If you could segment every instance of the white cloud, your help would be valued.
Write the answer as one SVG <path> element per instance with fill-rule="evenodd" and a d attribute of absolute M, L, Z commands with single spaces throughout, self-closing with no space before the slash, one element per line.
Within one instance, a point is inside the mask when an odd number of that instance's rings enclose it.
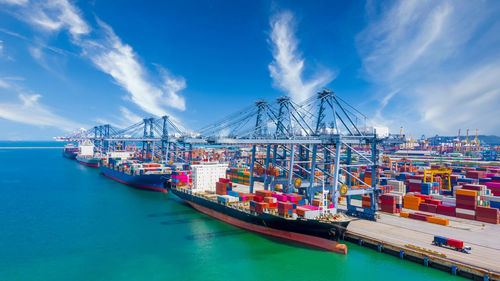
<path fill-rule="evenodd" d="M 270 36 L 274 61 L 269 66 L 270 72 L 276 86 L 286 92 L 294 101 L 299 102 L 309 98 L 317 90 L 323 87 L 333 80 L 334 76 L 332 72 L 327 70 L 316 74 L 307 81 L 303 80 L 304 60 L 297 48 L 298 42 L 294 35 L 294 20 L 293 15 L 289 12 L 282 12 L 272 17 L 270 24 L 271 26 L 271 34 Z"/>
<path fill-rule="evenodd" d="M 83 126 L 79 124 L 64 118 L 56 114 L 38 101 L 42 96 L 37 94 L 33 95 L 19 94 L 20 103 L 0 103 L 0 118 L 2 118 L 13 121 L 38 126 L 46 126 L 55 127 L 69 131 Z"/>
<path fill-rule="evenodd" d="M 122 106 L 120 109 L 121 112 L 125 122 L 122 122 L 126 125 L 131 125 L 143 120 L 144 119 L 132 112 L 128 109 L 127 108 Z"/>
<path fill-rule="evenodd" d="M 110 75 L 116 83 L 129 93 L 127 99 L 137 105 L 145 112 L 158 116 L 166 115 L 168 107 L 180 110 L 186 110 L 185 98 L 180 93 L 186 86 L 185 78 L 181 77 L 175 77 L 159 66 L 160 73 L 156 76 L 151 74 L 145 66 L 140 63 L 140 59 L 131 46 L 122 42 L 110 26 L 97 19 L 97 30 L 92 30 L 88 23 L 83 19 L 79 10 L 66 0 L 50 0 L 37 2 L 23 7 L 18 17 L 44 30 L 55 31 L 68 30 L 72 36 L 71 42 L 82 49 L 82 55 L 90 60 L 99 70 Z M 29 49 L 32 56 L 43 66 L 50 69 L 49 64 L 44 63 L 44 55 L 40 47 L 50 48 L 44 44 L 39 44 Z"/>
<path fill-rule="evenodd" d="M 422 113 L 424 123 L 431 124 L 441 132 L 454 133 L 457 128 L 465 128 L 478 129 L 483 133 L 499 133 L 500 123 L 498 116 L 498 108 L 500 104 L 500 60 L 486 65 L 480 66 L 469 71 L 464 75 L 457 77 L 456 81 L 446 83 L 441 81 L 419 87 L 416 91 L 420 95 L 420 100 L 418 110 Z"/>
<path fill-rule="evenodd" d="M 364 67 L 369 76 L 376 82 L 384 82 L 391 81 L 402 75 L 416 64 L 424 62 L 426 56 L 437 57 L 438 62 L 449 55 L 446 51 L 447 47 L 443 43 L 452 36 L 446 33 L 450 27 L 450 19 L 453 9 L 449 3 L 444 1 L 439 3 L 416 0 L 400 1 L 382 13 L 382 17 L 371 16 L 369 26 L 357 36 L 358 48 L 362 57 Z M 439 53 L 439 56 L 433 56 L 433 53 Z M 442 45 L 432 46 L 440 42 Z"/>
<path fill-rule="evenodd" d="M 108 25 L 98 20 L 99 25 L 104 32 L 104 39 L 96 41 L 86 40 L 81 40 L 77 42 L 84 50 L 84 55 L 88 57 L 100 70 L 112 76 L 116 83 L 130 93 L 130 100 L 140 107 L 143 111 L 157 116 L 161 116 L 167 114 L 165 107 L 170 107 L 185 111 L 185 99 L 179 95 L 179 91 L 185 88 L 185 80 L 182 78 L 176 78 L 169 74 L 165 71 L 161 71 L 162 77 L 164 81 L 162 85 L 156 85 L 148 80 L 148 74 L 146 69 L 139 63 L 138 58 L 131 46 L 124 44 Z"/>
<path fill-rule="evenodd" d="M 43 56 L 43 54 L 41 48 L 32 46 L 28 48 L 30 54 L 34 59 L 38 61 L 42 60 Z"/>
<path fill-rule="evenodd" d="M 496 113 L 492 108 L 492 104 L 500 105 L 499 92 L 496 90 L 500 85 L 494 78 L 500 68 L 500 40 L 491 40 L 492 29 L 499 31 L 499 21 L 497 16 L 500 7 L 493 2 L 446 1 L 407 0 L 391 4 L 374 2 L 379 7 L 367 10 L 368 25 L 357 37 L 357 45 L 363 64 L 363 69 L 367 79 L 375 82 L 372 91 L 389 93 L 378 99 L 379 104 L 374 110 L 375 120 L 389 120 L 396 130 L 402 123 L 418 133 L 454 134 L 458 128 L 467 126 L 476 127 L 482 132 L 499 133 L 500 127 L 496 121 Z M 394 95 L 394 89 L 398 89 L 397 100 Z"/>
<path fill-rule="evenodd" d="M 28 2 L 28 0 L 0 0 L 0 4 L 17 5 L 26 5 Z"/>
<path fill-rule="evenodd" d="M 0 78 L 0 88 L 8 88 L 9 86 L 9 84 L 7 82 Z"/>
<path fill-rule="evenodd" d="M 0 56 L 3 51 L 3 42 L 4 41 L 0 40 Z"/>
<path fill-rule="evenodd" d="M 49 1 L 43 1 L 32 3 L 24 15 L 28 20 L 28 21 L 37 26 L 49 31 L 58 31 L 64 28 L 69 30 L 71 34 L 75 37 L 85 34 L 88 34 L 91 30 L 88 24 L 81 18 L 80 13 L 73 5 L 66 0 L 51 0 Z"/>

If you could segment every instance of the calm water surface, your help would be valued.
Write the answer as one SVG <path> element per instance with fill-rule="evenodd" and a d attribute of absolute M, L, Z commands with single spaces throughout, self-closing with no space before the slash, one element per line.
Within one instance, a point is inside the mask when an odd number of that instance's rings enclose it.
<path fill-rule="evenodd" d="M 30 149 L 12 150 L 0 149 L 0 280 L 240 280 L 464 280 L 441 271 L 428 268 L 349 243 L 347 256 L 301 247 L 245 231 L 216 220 L 197 212 L 172 195 L 137 190 L 116 182 L 101 175 L 98 169 L 83 166 L 74 161 L 63 158 L 59 149 Z M 17 143 L 17 146 L 62 146 L 59 142 Z M 7 146 L 5 142 L 0 142 L 0 147 Z"/>

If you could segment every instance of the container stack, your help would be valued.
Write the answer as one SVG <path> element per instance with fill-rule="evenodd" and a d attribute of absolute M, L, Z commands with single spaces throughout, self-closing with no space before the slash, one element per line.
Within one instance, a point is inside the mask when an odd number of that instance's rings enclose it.
<path fill-rule="evenodd" d="M 292 216 L 296 211 L 296 209 L 297 205 L 293 203 L 289 202 L 278 202 L 278 212 L 280 215 L 287 216 Z"/>
<path fill-rule="evenodd" d="M 406 188 L 404 183 L 403 181 L 393 180 L 387 180 L 387 184 L 393 187 L 393 191 L 398 192 L 400 192 L 404 194 L 406 192 Z"/>
<path fill-rule="evenodd" d="M 473 220 L 475 219 L 475 212 L 477 205 L 477 193 L 476 191 L 461 189 L 456 189 L 456 217 L 461 218 Z"/>
<path fill-rule="evenodd" d="M 421 185 L 423 181 L 423 175 L 406 175 L 406 184 L 408 187 L 408 192 L 418 192 L 420 193 L 422 189 L 422 187 Z"/>
<path fill-rule="evenodd" d="M 263 200 L 263 202 L 268 203 L 268 208 L 272 209 L 276 209 L 277 207 L 278 202 L 276 198 L 272 197 L 264 197 Z"/>
<path fill-rule="evenodd" d="M 232 186 L 228 179 L 224 178 L 219 178 L 219 180 L 220 181 L 216 182 L 216 194 L 219 195 L 228 195 L 228 191 L 230 191 L 232 190 Z"/>
<path fill-rule="evenodd" d="M 411 195 L 405 195 L 403 201 L 403 207 L 407 209 L 418 210 L 419 210 L 419 206 L 421 203 L 422 199 L 418 197 Z"/>
<path fill-rule="evenodd" d="M 231 182 L 245 185 L 249 185 L 250 179 L 250 172 L 245 168 L 230 168 L 227 173 L 228 177 L 230 178 Z"/>
<path fill-rule="evenodd" d="M 395 195 L 384 194 L 379 197 L 380 199 L 381 204 L 380 205 L 380 209 L 382 212 L 393 213 L 391 214 L 399 213 L 400 210 L 396 207 L 397 201 L 397 199 Z"/>
<path fill-rule="evenodd" d="M 438 205 L 436 208 L 436 213 L 442 215 L 451 216 L 455 217 L 456 216 L 455 207 L 453 206 L 442 205 Z"/>
<path fill-rule="evenodd" d="M 494 196 L 500 196 L 500 182 L 495 182 L 493 181 L 495 177 L 492 177 L 492 182 L 486 182 L 484 183 L 485 185 L 491 192 Z"/>
<path fill-rule="evenodd" d="M 370 195 L 363 195 L 362 198 L 362 206 L 363 208 L 367 208 L 370 209 L 371 207 L 371 199 Z"/>
<path fill-rule="evenodd" d="M 490 223 L 495 224 L 500 224 L 499 209 L 495 208 L 484 207 L 478 206 L 476 209 L 476 220 L 478 221 Z"/>
<path fill-rule="evenodd" d="M 171 176 L 171 181 L 174 186 L 183 186 L 190 185 L 192 184 L 191 171 L 174 171 Z"/>

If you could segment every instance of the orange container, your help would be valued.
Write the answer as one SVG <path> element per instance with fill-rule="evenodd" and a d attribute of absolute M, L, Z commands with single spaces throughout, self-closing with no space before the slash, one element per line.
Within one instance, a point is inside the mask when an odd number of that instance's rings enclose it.
<path fill-rule="evenodd" d="M 457 189 L 456 192 L 456 194 L 460 195 L 473 196 L 477 196 L 477 192 L 472 190 L 461 189 Z"/>
<path fill-rule="evenodd" d="M 407 212 L 400 212 L 400 216 L 403 217 L 408 218 L 409 217 L 409 213 Z"/>
<path fill-rule="evenodd" d="M 441 218 L 435 217 L 427 217 L 427 222 L 433 223 L 436 224 L 445 225 L 445 226 L 449 225 L 449 221 L 450 220 Z"/>

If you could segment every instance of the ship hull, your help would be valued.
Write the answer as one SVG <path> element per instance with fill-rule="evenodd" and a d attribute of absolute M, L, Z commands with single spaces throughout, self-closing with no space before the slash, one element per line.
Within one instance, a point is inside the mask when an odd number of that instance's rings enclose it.
<path fill-rule="evenodd" d="M 178 196 L 197 210 L 203 213 L 238 227 L 263 234 L 306 244 L 327 250 L 343 254 L 347 254 L 347 247 L 343 244 L 337 242 L 338 238 L 348 225 L 349 221 L 325 223 L 314 220 L 298 219 L 292 220 L 269 214 L 262 214 L 256 215 L 246 212 L 196 196 L 178 190 L 173 187 L 172 192 Z"/>
<path fill-rule="evenodd" d="M 169 175 L 154 174 L 148 175 L 130 175 L 101 165 L 99 168 L 104 175 L 112 179 L 122 183 L 126 184 L 135 188 L 151 191 L 162 192 L 166 192 L 166 188 L 164 186 L 165 181 L 167 180 Z"/>
<path fill-rule="evenodd" d="M 95 167 L 95 168 L 99 167 L 99 159 L 93 158 L 82 158 L 77 156 L 76 159 L 80 164 L 90 167 Z"/>

